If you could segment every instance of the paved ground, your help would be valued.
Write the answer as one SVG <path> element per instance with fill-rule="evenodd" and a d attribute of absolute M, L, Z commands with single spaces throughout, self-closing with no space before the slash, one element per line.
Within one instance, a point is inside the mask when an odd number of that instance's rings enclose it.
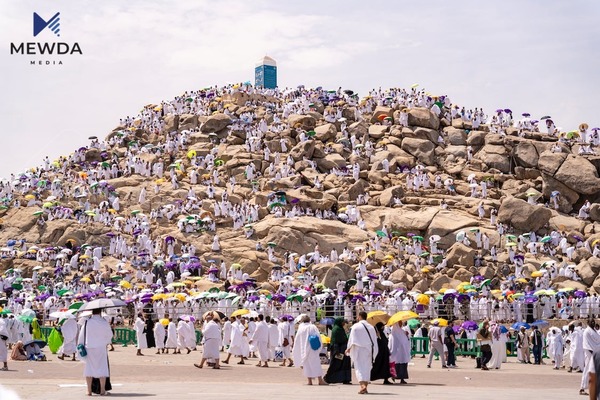
<path fill-rule="evenodd" d="M 109 353 L 114 387 L 110 397 L 167 399 L 171 400 L 190 399 L 199 396 L 222 400 L 233 399 L 293 399 L 330 400 L 335 396 L 357 396 L 358 385 L 307 386 L 300 369 L 283 367 L 273 364 L 270 369 L 254 367 L 255 360 L 250 359 L 248 364 L 223 366 L 221 370 L 195 368 L 192 364 L 200 360 L 200 350 L 187 355 L 155 355 L 146 349 L 144 357 L 135 357 L 135 348 L 130 346 Z M 513 358 L 499 370 L 483 371 L 474 369 L 474 361 L 469 358 L 459 358 L 459 369 L 443 370 L 439 362 L 434 362 L 432 369 L 427 369 L 424 358 L 415 358 L 409 367 L 410 384 L 389 386 L 376 382 L 369 387 L 369 398 L 387 398 L 391 395 L 409 396 L 413 399 L 462 399 L 488 397 L 514 400 L 532 398 L 556 399 L 583 398 L 578 392 L 581 375 L 553 370 L 550 365 L 535 366 L 518 364 Z M 18 394 L 21 399 L 58 399 L 65 400 L 85 398 L 85 382 L 82 376 L 83 367 L 80 362 L 62 361 L 51 355 L 48 362 L 9 362 L 9 371 L 0 373 L 0 384 Z M 0 400 L 12 400 L 7 395 L 0 392 Z"/>

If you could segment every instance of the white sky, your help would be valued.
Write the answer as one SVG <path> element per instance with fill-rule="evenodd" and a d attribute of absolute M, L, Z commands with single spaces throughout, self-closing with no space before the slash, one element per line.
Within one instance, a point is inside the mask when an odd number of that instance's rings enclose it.
<path fill-rule="evenodd" d="M 106 0 L 98 1 L 76 0 L 35 1 L 31 0 L 0 0 L 0 77 L 0 110 L 2 150 L 0 178 L 38 165 L 47 154 L 52 160 L 88 143 L 88 135 L 103 137 L 117 125 L 119 118 L 137 113 L 143 105 L 169 99 L 183 91 L 253 79 L 254 63 L 266 54 L 277 60 L 279 86 L 342 87 L 357 90 L 362 97 L 371 87 L 407 87 L 416 82 L 432 94 L 448 94 L 454 102 L 469 108 L 482 107 L 490 114 L 497 108 L 511 108 L 517 115 L 529 111 L 534 119 L 550 114 L 557 125 L 569 131 L 584 121 L 593 127 L 600 125 L 598 113 L 600 28 L 600 1 L 541 0 L 533 1 L 415 1 L 339 0 L 302 1 Z M 55 58 L 10 55 L 10 42 L 79 42 L 84 55 L 64 56 L 62 66 L 29 66 L 29 59 L 43 60 Z M 34 39 L 32 32 L 33 11 L 47 19 L 60 11 L 61 38 L 46 29 Z"/>

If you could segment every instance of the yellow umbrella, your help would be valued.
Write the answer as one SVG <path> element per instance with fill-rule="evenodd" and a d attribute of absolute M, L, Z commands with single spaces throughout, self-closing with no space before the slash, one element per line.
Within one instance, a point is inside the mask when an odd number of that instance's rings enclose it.
<path fill-rule="evenodd" d="M 197 154 L 197 152 L 195 150 L 191 150 L 187 152 L 187 157 L 191 159 L 192 158 L 196 156 Z"/>
<path fill-rule="evenodd" d="M 330 344 L 331 340 L 331 338 L 323 334 L 319 335 L 321 336 L 321 342 L 324 344 Z"/>
<path fill-rule="evenodd" d="M 31 194 L 29 194 L 25 196 L 26 201 L 27 200 L 31 200 L 35 199 L 35 196 Z"/>
<path fill-rule="evenodd" d="M 85 282 L 87 283 L 91 282 L 91 278 L 89 277 L 84 277 L 80 279 L 81 282 Z"/>
<path fill-rule="evenodd" d="M 428 295 L 423 294 L 419 294 L 416 298 L 416 302 L 422 305 L 429 305 L 430 300 Z"/>
<path fill-rule="evenodd" d="M 432 319 L 431 323 L 434 324 L 437 322 L 438 322 L 439 326 L 444 327 L 448 326 L 448 321 L 446 319 L 442 318 L 437 318 L 433 320 Z"/>
<path fill-rule="evenodd" d="M 426 267 L 425 267 L 421 269 L 421 273 L 429 273 L 430 271 L 430 269 Z"/>
<path fill-rule="evenodd" d="M 402 321 L 406 321 L 415 318 L 419 318 L 418 314 L 414 312 L 405 310 L 406 311 L 400 311 L 396 313 L 387 321 L 387 325 L 390 326 Z"/>
<path fill-rule="evenodd" d="M 523 278 L 519 278 L 515 281 L 522 283 L 528 283 L 527 279 Z"/>
<path fill-rule="evenodd" d="M 234 269 L 240 269 L 242 268 L 241 264 L 237 263 L 234 263 L 230 266 Z"/>
<path fill-rule="evenodd" d="M 390 254 L 387 255 L 383 258 L 387 260 L 392 260 L 394 259 L 394 255 Z"/>
<path fill-rule="evenodd" d="M 122 288 L 130 289 L 132 288 L 132 284 L 129 282 L 125 280 L 121 280 L 119 283 L 119 286 L 124 287 Z"/>
<path fill-rule="evenodd" d="M 245 315 L 250 313 L 250 311 L 246 309 L 239 309 L 235 311 L 231 314 L 231 317 L 235 317 Z"/>
<path fill-rule="evenodd" d="M 376 251 L 372 251 L 374 250 L 367 252 L 366 255 L 367 256 L 375 255 L 376 253 Z"/>
<path fill-rule="evenodd" d="M 531 275 L 531 277 L 535 277 L 534 278 L 543 276 L 543 272 L 541 271 L 534 271 Z"/>
<path fill-rule="evenodd" d="M 378 310 L 376 311 L 372 311 L 367 314 L 367 322 L 374 326 L 378 323 L 380 322 L 384 324 L 386 324 L 390 318 L 390 315 L 383 311 Z"/>
<path fill-rule="evenodd" d="M 160 324 L 164 326 L 168 326 L 168 325 L 170 321 L 166 318 L 164 318 L 159 320 Z"/>

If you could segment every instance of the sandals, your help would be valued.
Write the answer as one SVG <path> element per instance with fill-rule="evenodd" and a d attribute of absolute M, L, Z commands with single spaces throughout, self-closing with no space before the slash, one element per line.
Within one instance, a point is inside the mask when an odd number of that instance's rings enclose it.
<path fill-rule="evenodd" d="M 0 367 L 0 371 L 8 371 L 8 367 L 2 367 L 1 369 Z"/>
<path fill-rule="evenodd" d="M 588 393 L 583 389 L 580 389 L 579 394 L 582 395 L 587 396 L 590 394 Z"/>
<path fill-rule="evenodd" d="M 367 388 L 364 388 L 362 389 L 357 393 L 360 394 L 368 394 Z"/>
<path fill-rule="evenodd" d="M 204 367 L 198 364 L 192 364 L 197 368 L 201 369 Z"/>

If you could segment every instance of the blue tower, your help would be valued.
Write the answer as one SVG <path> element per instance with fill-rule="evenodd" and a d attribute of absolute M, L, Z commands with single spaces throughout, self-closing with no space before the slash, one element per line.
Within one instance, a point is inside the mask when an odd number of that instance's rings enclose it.
<path fill-rule="evenodd" d="M 255 71 L 255 86 L 269 89 L 273 89 L 277 87 L 277 70 L 276 61 L 268 56 L 267 55 L 256 64 Z"/>

